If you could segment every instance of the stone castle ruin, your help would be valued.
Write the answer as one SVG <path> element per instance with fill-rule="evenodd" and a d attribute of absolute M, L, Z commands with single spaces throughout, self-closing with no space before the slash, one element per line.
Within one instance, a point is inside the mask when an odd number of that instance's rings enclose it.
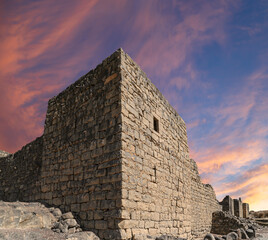
<path fill-rule="evenodd" d="M 102 239 L 129 239 L 138 234 L 157 236 L 164 234 L 189 239 L 199 239 L 211 230 L 213 212 L 227 208 L 235 215 L 236 203 L 232 200 L 228 199 L 221 204 L 217 201 L 213 188 L 208 184 L 201 183 L 196 163 L 189 156 L 185 123 L 160 92 L 151 82 L 140 68 L 123 50 L 119 49 L 99 65 L 55 97 L 49 100 L 43 135 L 25 146 L 14 154 L 0 153 L 0 199 L 6 201 L 38 201 L 57 207 L 66 212 L 71 211 L 76 215 L 84 228 L 93 231 Z"/>

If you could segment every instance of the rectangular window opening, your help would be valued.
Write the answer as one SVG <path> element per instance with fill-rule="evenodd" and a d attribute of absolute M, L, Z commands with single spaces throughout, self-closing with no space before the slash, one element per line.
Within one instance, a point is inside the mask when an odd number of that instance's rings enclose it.
<path fill-rule="evenodd" d="M 154 117 L 153 120 L 154 130 L 157 132 L 159 132 L 159 120 L 158 119 Z"/>
<path fill-rule="evenodd" d="M 154 177 L 153 182 L 156 183 L 156 167 L 155 165 L 153 169 L 154 171 Z"/>

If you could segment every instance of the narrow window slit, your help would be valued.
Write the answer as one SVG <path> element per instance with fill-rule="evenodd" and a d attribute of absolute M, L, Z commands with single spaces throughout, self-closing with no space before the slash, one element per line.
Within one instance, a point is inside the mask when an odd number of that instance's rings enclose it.
<path fill-rule="evenodd" d="M 154 130 L 157 132 L 159 132 L 159 120 L 158 119 L 154 117 L 153 120 Z"/>
<path fill-rule="evenodd" d="M 156 166 L 154 166 L 153 170 L 154 168 L 154 180 L 153 180 L 156 184 Z"/>

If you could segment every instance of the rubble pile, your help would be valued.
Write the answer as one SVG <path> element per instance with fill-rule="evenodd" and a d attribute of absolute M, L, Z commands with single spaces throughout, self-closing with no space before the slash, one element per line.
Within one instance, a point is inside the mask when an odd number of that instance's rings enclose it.
<path fill-rule="evenodd" d="M 188 240 L 184 238 L 180 238 L 172 236 L 166 235 L 162 235 L 158 237 L 153 237 L 149 235 L 139 234 L 135 234 L 133 238 L 133 240 Z"/>
<path fill-rule="evenodd" d="M 69 212 L 62 214 L 61 210 L 58 208 L 51 207 L 53 208 L 49 208 L 50 212 L 53 214 L 57 221 L 54 222 L 52 228 L 53 231 L 58 233 L 62 232 L 63 233 L 72 233 L 81 232 L 82 230 L 73 215 L 72 212 Z"/>
<path fill-rule="evenodd" d="M 212 226 L 211 233 L 207 234 L 204 238 L 204 240 L 231 240 L 250 239 L 256 237 L 256 230 L 262 228 L 261 226 L 252 219 L 246 218 L 248 219 L 242 218 L 240 218 L 233 215 L 228 212 L 222 211 L 217 211 L 213 213 L 212 218 Z"/>
<path fill-rule="evenodd" d="M 36 202 L 32 202 L 28 203 L 24 202 L 6 202 L 0 201 L 0 239 L 11 240 L 27 240 L 31 239 L 42 240 L 46 239 L 55 240 L 62 240 L 66 239 L 73 240 L 100 240 L 93 232 L 87 231 L 83 231 L 71 212 L 62 213 L 60 209 L 52 207 L 48 208 L 43 204 Z"/>

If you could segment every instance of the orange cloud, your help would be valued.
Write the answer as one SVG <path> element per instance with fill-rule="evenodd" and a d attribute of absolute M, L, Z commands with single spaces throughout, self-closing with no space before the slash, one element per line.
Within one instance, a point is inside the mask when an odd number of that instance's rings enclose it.
<path fill-rule="evenodd" d="M 229 194 L 235 198 L 242 197 L 244 202 L 250 203 L 250 208 L 257 210 L 267 209 L 268 205 L 267 200 L 268 194 L 267 189 L 268 191 L 268 164 L 264 164 L 243 173 L 237 181 L 224 184 L 220 187 L 216 188 L 217 193 L 221 195 L 225 195 Z"/>
<path fill-rule="evenodd" d="M 243 87 L 240 92 L 229 93 L 223 101 L 220 107 L 207 110 L 206 114 L 214 120 L 210 130 L 199 141 L 192 144 L 191 155 L 197 162 L 204 180 L 213 183 L 218 197 L 222 197 L 227 194 L 236 197 L 241 197 L 251 204 L 251 209 L 261 209 L 264 205 L 267 194 L 262 190 L 267 189 L 268 182 L 268 176 L 267 153 L 267 142 L 268 128 L 267 124 L 268 114 L 268 99 L 264 92 L 267 77 L 264 70 L 254 73 L 246 79 Z M 266 202 L 266 208 L 268 207 Z"/>

